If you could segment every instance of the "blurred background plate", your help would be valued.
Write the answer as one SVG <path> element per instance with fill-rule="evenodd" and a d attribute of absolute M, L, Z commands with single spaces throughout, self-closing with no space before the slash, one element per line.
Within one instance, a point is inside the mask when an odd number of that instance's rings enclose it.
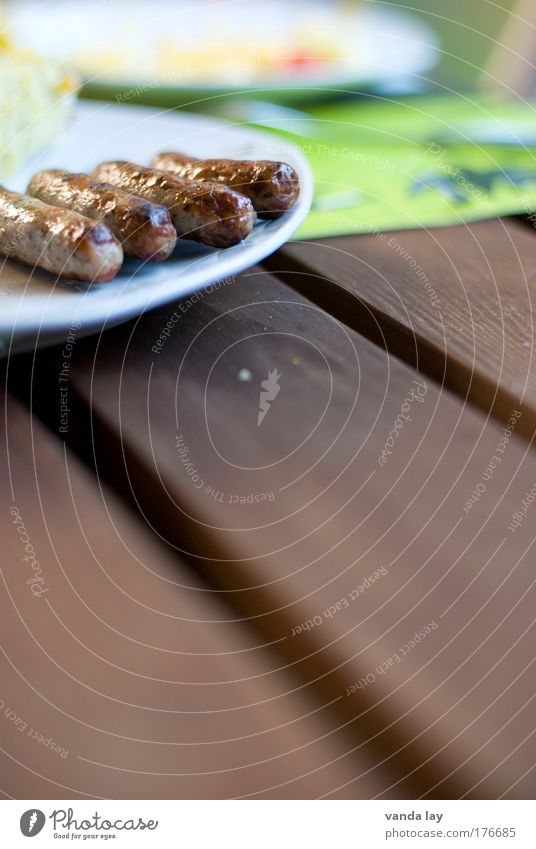
<path fill-rule="evenodd" d="M 85 83 L 84 93 L 90 96 L 143 101 L 157 105 L 178 106 L 229 95 L 246 94 L 278 101 L 306 101 L 335 89 L 364 90 L 385 84 L 398 84 L 433 67 L 439 58 L 437 37 L 425 23 L 404 10 L 352 0 L 329 2 L 271 0 L 262 4 L 241 0 L 214 0 L 209 5 L 170 0 L 91 0 L 50 0 L 12 0 L 6 3 L 9 30 L 17 40 L 79 71 Z"/>
<path fill-rule="evenodd" d="M 4 259 L 0 267 L 0 356 L 61 342 L 75 322 L 78 335 L 86 335 L 117 324 L 164 303 L 181 298 L 219 281 L 231 286 L 234 275 L 259 262 L 286 242 L 305 218 L 311 203 L 312 179 L 309 168 L 300 151 L 291 144 L 258 130 L 234 127 L 220 120 L 181 112 L 165 115 L 146 107 L 82 101 L 78 106 L 76 121 L 57 144 L 37 158 L 7 186 L 23 192 L 33 173 L 42 168 L 60 167 L 75 171 L 88 171 L 104 160 L 125 158 L 146 165 L 157 152 L 167 149 L 183 150 L 201 157 L 262 158 L 283 159 L 293 165 L 300 177 L 301 193 L 297 204 L 276 221 L 259 220 L 245 241 L 225 250 L 218 250 L 185 240 L 180 240 L 172 258 L 163 263 L 144 263 L 128 260 L 112 283 L 91 286 L 59 281 L 46 272 Z"/>

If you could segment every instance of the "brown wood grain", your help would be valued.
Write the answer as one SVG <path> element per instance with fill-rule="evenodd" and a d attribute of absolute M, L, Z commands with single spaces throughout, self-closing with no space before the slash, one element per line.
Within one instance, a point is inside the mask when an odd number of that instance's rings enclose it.
<path fill-rule="evenodd" d="M 0 575 L 0 786 L 3 793 L 18 798 L 262 798 L 371 797 L 386 790 L 392 782 L 391 775 L 354 750 L 356 742 L 339 729 L 321 700 L 313 700 L 290 669 L 274 659 L 272 648 L 250 628 L 175 555 L 163 546 L 106 488 L 99 489 L 96 481 L 62 443 L 10 396 L 2 396 L 2 412 L 8 424 L 2 431 L 2 551 Z"/>
<path fill-rule="evenodd" d="M 267 262 L 271 270 L 285 276 L 287 282 L 328 311 L 459 394 L 467 395 L 473 403 L 503 419 L 514 404 L 526 412 L 520 429 L 531 437 L 536 425 L 536 378 L 533 360 L 536 236 L 533 229 L 508 220 L 494 220 L 458 227 L 346 237 L 289 244 Z"/>
<path fill-rule="evenodd" d="M 505 433 L 511 409 L 502 424 L 490 421 L 261 270 L 255 268 L 236 281 L 178 305 L 170 305 L 88 343 L 78 342 L 70 373 L 71 430 L 68 439 L 96 454 L 99 475 L 112 480 L 149 524 L 194 565 L 267 640 L 276 640 L 281 659 L 338 714 L 364 755 L 385 763 L 393 775 L 392 785 L 407 796 L 520 797 L 532 793 L 536 758 L 534 698 L 534 613 L 536 597 L 531 509 L 514 530 L 507 529 L 536 481 L 536 463 L 525 441 L 516 439 L 523 416 Z M 51 354 L 35 377 L 36 400 L 58 424 L 48 392 L 57 377 L 58 362 Z M 260 426 L 258 420 L 261 382 L 276 369 L 280 388 Z"/>

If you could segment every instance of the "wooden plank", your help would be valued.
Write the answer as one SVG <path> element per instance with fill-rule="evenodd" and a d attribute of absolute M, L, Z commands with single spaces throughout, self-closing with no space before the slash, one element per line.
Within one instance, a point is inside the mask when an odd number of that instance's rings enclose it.
<path fill-rule="evenodd" d="M 349 237 L 289 244 L 271 259 L 268 267 L 284 276 L 287 282 L 328 311 L 440 382 L 503 420 L 515 405 L 525 413 L 519 428 L 530 437 L 536 424 L 536 374 L 532 366 L 533 318 L 535 290 L 534 261 L 536 246 L 535 233 L 517 222 L 494 220 L 458 227 Z"/>
<path fill-rule="evenodd" d="M 408 778 L 420 796 L 486 797 L 530 795 L 536 751 L 534 708 L 534 622 L 533 525 L 529 517 L 507 530 L 536 481 L 536 465 L 524 442 L 515 439 L 524 416 L 496 425 L 256 268 L 237 281 L 179 304 L 170 305 L 101 337 L 97 342 L 77 343 L 70 371 L 71 434 L 75 442 L 96 452 L 99 472 L 112 480 L 155 527 L 207 575 L 276 647 L 298 675 L 334 706 L 363 752 L 375 753 L 398 777 L 392 784 L 409 798 Z M 59 420 L 50 399 L 62 361 L 43 359 L 33 381 L 52 425 Z M 280 389 L 259 426 L 260 384 L 276 369 Z"/>
<path fill-rule="evenodd" d="M 259 798 L 372 797 L 392 784 L 391 777 L 353 749 L 356 743 L 336 728 L 322 702 L 311 700 L 289 670 L 284 670 L 270 647 L 193 574 L 180 558 L 157 541 L 104 486 L 100 488 L 75 456 L 11 398 L 2 396 L 7 432 L 2 432 L 2 537 L 0 631 L 0 759 L 3 792 L 18 798 L 205 798 L 254 797 Z"/>

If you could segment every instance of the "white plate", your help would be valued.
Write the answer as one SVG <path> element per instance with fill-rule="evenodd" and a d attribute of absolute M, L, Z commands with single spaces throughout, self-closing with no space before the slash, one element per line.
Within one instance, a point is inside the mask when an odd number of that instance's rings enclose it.
<path fill-rule="evenodd" d="M 92 88 L 122 91 L 129 99 L 137 94 L 160 105 L 167 94 L 168 105 L 251 90 L 257 96 L 268 88 L 270 99 L 306 98 L 314 89 L 378 85 L 406 75 L 418 75 L 431 68 L 439 57 L 437 37 L 423 21 L 405 11 L 354 0 L 327 3 L 320 0 L 270 0 L 264 4 L 243 0 L 211 0 L 210 4 L 184 0 L 45 0 L 9 0 L 6 5 L 10 29 L 19 41 L 79 71 Z"/>
<path fill-rule="evenodd" d="M 126 159 L 146 165 L 157 152 L 167 149 L 183 150 L 199 157 L 266 158 L 287 161 L 298 171 L 301 187 L 300 199 L 292 209 L 277 220 L 258 222 L 249 236 L 240 245 L 218 251 L 189 241 L 180 241 L 172 258 L 164 263 L 137 263 L 129 259 L 113 282 L 89 287 L 56 279 L 44 271 L 30 269 L 13 261 L 5 261 L 0 270 L 0 356 L 62 341 L 71 327 L 81 324 L 76 336 L 86 335 L 129 319 L 141 313 L 230 277 L 257 263 L 286 242 L 307 215 L 312 195 L 312 174 L 300 151 L 288 143 L 262 131 L 230 125 L 219 120 L 181 112 L 163 113 L 145 107 L 90 102 L 79 103 L 75 123 L 54 147 L 37 158 L 8 184 L 8 188 L 24 192 L 31 175 L 42 168 L 62 167 L 74 171 L 88 171 L 104 160 Z"/>

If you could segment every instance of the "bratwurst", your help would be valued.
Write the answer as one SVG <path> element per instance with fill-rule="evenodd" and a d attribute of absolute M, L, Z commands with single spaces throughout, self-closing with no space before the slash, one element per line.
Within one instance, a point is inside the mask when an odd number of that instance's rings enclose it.
<path fill-rule="evenodd" d="M 174 250 L 177 236 L 167 209 L 135 196 L 108 183 L 98 182 L 84 174 L 75 174 L 60 170 L 46 170 L 38 173 L 32 178 L 27 190 L 28 194 L 48 204 L 77 212 L 107 225 L 122 244 L 125 254 L 144 260 L 158 261 L 167 259 Z"/>
<path fill-rule="evenodd" d="M 157 169 L 146 168 L 126 161 L 114 161 L 101 164 L 91 173 L 95 179 L 104 181 L 167 208 L 174 226 L 180 238 L 194 240 L 218 248 L 230 247 L 240 242 L 250 233 L 256 218 L 256 214 L 248 198 L 223 185 L 209 182 L 201 183 L 180 178 Z"/>
<path fill-rule="evenodd" d="M 152 166 L 184 178 L 200 181 L 212 181 L 226 185 L 250 198 L 257 213 L 261 216 L 275 218 L 293 206 L 299 196 L 299 180 L 295 171 L 288 163 L 266 160 L 241 160 L 215 159 L 197 160 L 181 153 L 171 152 L 163 152 L 154 157 Z"/>
<path fill-rule="evenodd" d="M 0 188 L 0 254 L 13 258 L 33 267 L 38 266 L 56 275 L 86 282 L 108 282 L 116 275 L 123 261 L 123 249 L 107 226 L 93 221 L 77 213 L 49 206 L 37 199 Z"/>

